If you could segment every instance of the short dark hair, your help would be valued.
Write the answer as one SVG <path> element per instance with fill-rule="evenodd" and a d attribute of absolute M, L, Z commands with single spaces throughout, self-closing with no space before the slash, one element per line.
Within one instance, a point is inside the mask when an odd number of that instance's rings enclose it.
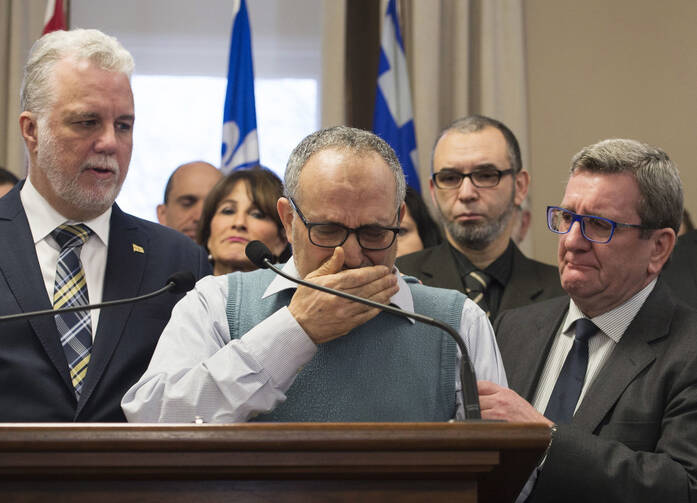
<path fill-rule="evenodd" d="M 173 180 L 174 176 L 177 172 L 179 169 L 179 167 L 173 171 L 169 177 L 166 184 L 164 194 L 164 204 L 167 205 L 169 201 L 169 199 L 173 186 Z"/>
<path fill-rule="evenodd" d="M 211 223 L 220 203 L 233 189 L 238 182 L 245 181 L 249 187 L 249 197 L 259 209 L 274 221 L 278 228 L 279 235 L 283 235 L 284 227 L 277 210 L 276 204 L 279 198 L 283 196 L 283 184 L 276 174 L 270 170 L 261 166 L 256 166 L 251 168 L 239 169 L 231 172 L 216 183 L 204 200 L 202 212 L 197 231 L 196 241 L 208 251 L 207 243 L 211 233 Z M 290 257 L 290 248 L 288 246 L 277 260 L 284 262 Z"/>
<path fill-rule="evenodd" d="M 411 187 L 407 187 L 406 190 L 405 202 L 411 216 L 416 224 L 418 233 L 424 247 L 427 248 L 440 244 L 443 238 L 439 224 L 433 219 L 427 207 L 419 193 Z"/>
<path fill-rule="evenodd" d="M 515 173 L 519 173 L 522 169 L 522 161 L 519 143 L 514 134 L 505 124 L 495 119 L 481 115 L 471 115 L 466 117 L 456 119 L 451 124 L 441 131 L 436 140 L 433 147 L 431 157 L 431 171 L 433 171 L 433 154 L 438 143 L 443 136 L 451 131 L 455 131 L 461 133 L 469 133 L 478 132 L 488 127 L 495 128 L 501 132 L 506 142 L 510 167 Z"/>
<path fill-rule="evenodd" d="M 7 169 L 0 167 L 0 185 L 9 184 L 14 185 L 19 182 L 19 178 Z"/>

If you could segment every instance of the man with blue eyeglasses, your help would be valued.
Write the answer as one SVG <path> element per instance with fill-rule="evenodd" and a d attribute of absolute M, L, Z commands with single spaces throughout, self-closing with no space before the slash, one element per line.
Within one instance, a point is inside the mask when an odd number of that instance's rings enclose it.
<path fill-rule="evenodd" d="M 267 270 L 211 277 L 200 282 L 176 307 L 146 372 L 124 397 L 121 405 L 130 422 L 191 422 L 198 415 L 204 422 L 276 421 L 446 421 L 464 414 L 457 392 L 459 355 L 453 340 L 440 331 L 307 287 L 302 287 Z M 428 287 L 402 278 L 394 266 L 397 233 L 405 210 L 405 179 L 394 151 L 379 136 L 345 126 L 318 131 L 305 138 L 292 152 L 285 173 L 285 196 L 278 200 L 277 208 L 293 250 L 293 258 L 282 267 L 287 274 L 376 301 L 446 320 L 463 338 L 478 378 L 507 383 L 491 325 L 481 309 L 459 292 Z"/>
<path fill-rule="evenodd" d="M 502 313 L 495 326 L 511 389 L 484 382 L 479 386 L 483 418 L 547 423 L 554 431 L 545 457 L 517 500 L 534 502 L 645 501 L 696 502 L 697 496 L 697 313 L 680 304 L 659 275 L 671 254 L 681 220 L 683 195 L 677 168 L 662 150 L 631 140 L 606 140 L 582 149 L 572 160 L 571 174 L 561 204 L 547 208 L 548 228 L 559 235 L 558 258 L 562 286 L 569 296 Z"/>

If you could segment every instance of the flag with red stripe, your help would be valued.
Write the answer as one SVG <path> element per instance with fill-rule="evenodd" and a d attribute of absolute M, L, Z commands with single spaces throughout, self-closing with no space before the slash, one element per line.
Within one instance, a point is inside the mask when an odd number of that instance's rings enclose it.
<path fill-rule="evenodd" d="M 44 27 L 41 35 L 54 31 L 67 29 L 67 25 L 63 9 L 63 0 L 47 0 L 46 14 L 44 20 Z"/>

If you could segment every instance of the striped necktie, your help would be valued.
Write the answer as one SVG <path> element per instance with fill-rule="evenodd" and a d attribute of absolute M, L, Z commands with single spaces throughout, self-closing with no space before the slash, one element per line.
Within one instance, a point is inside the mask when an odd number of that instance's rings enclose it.
<path fill-rule="evenodd" d="M 475 302 L 489 317 L 490 315 L 484 296 L 491 279 L 486 273 L 478 270 L 473 270 L 464 276 L 465 286 L 465 292 L 469 298 Z"/>
<path fill-rule="evenodd" d="M 53 310 L 72 306 L 89 304 L 89 300 L 85 274 L 80 259 L 80 249 L 92 233 L 91 229 L 83 224 L 72 225 L 64 224 L 55 229 L 51 234 L 61 248 L 57 264 L 53 301 Z M 56 324 L 69 367 L 71 380 L 78 400 L 86 376 L 92 345 L 92 339 L 91 318 L 88 310 L 54 314 Z"/>

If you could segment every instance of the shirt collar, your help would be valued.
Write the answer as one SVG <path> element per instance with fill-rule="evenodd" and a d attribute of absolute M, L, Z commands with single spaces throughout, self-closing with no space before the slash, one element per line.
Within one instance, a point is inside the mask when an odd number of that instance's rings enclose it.
<path fill-rule="evenodd" d="M 616 343 L 618 343 L 631 322 L 636 316 L 655 286 L 657 280 L 655 279 L 629 299 L 619 306 L 607 312 L 590 319 L 596 326 Z M 576 305 L 574 301 L 570 299 L 570 305 L 568 314 L 562 328 L 562 333 L 570 333 L 572 324 L 580 318 L 585 317 L 580 308 Z"/>
<path fill-rule="evenodd" d="M 47 238 L 55 228 L 64 223 L 83 223 L 89 227 L 102 242 L 106 246 L 108 242 L 109 230 L 109 225 L 112 209 L 110 206 L 105 212 L 93 219 L 82 222 L 78 222 L 67 219 L 52 207 L 48 201 L 38 192 L 31 182 L 28 176 L 20 192 L 20 197 L 25 211 L 32 235 L 35 244 Z M 55 245 L 55 241 L 51 238 L 50 242 Z"/>
<path fill-rule="evenodd" d="M 393 265 L 393 274 L 397 274 L 399 289 L 397 293 L 390 298 L 390 304 L 404 310 L 413 312 L 413 300 L 411 291 L 399 272 Z M 281 276 L 276 274 L 274 278 L 263 294 L 262 299 L 288 289 L 297 289 L 297 284 Z M 281 268 L 285 273 L 294 277 L 298 277 L 298 273 L 292 256 Z M 410 319 L 411 323 L 415 322 Z"/>
<path fill-rule="evenodd" d="M 493 262 L 482 271 L 498 282 L 501 285 L 505 285 L 509 282 L 513 265 L 514 246 L 513 242 L 509 240 L 508 246 L 502 254 Z M 477 269 L 465 255 L 448 242 L 448 244 L 455 260 L 460 276 L 463 277 Z"/>
<path fill-rule="evenodd" d="M 507 285 L 510 279 L 513 261 L 514 245 L 513 241 L 509 240 L 507 248 L 497 259 L 484 269 L 485 272 L 499 282 L 500 285 Z"/>

